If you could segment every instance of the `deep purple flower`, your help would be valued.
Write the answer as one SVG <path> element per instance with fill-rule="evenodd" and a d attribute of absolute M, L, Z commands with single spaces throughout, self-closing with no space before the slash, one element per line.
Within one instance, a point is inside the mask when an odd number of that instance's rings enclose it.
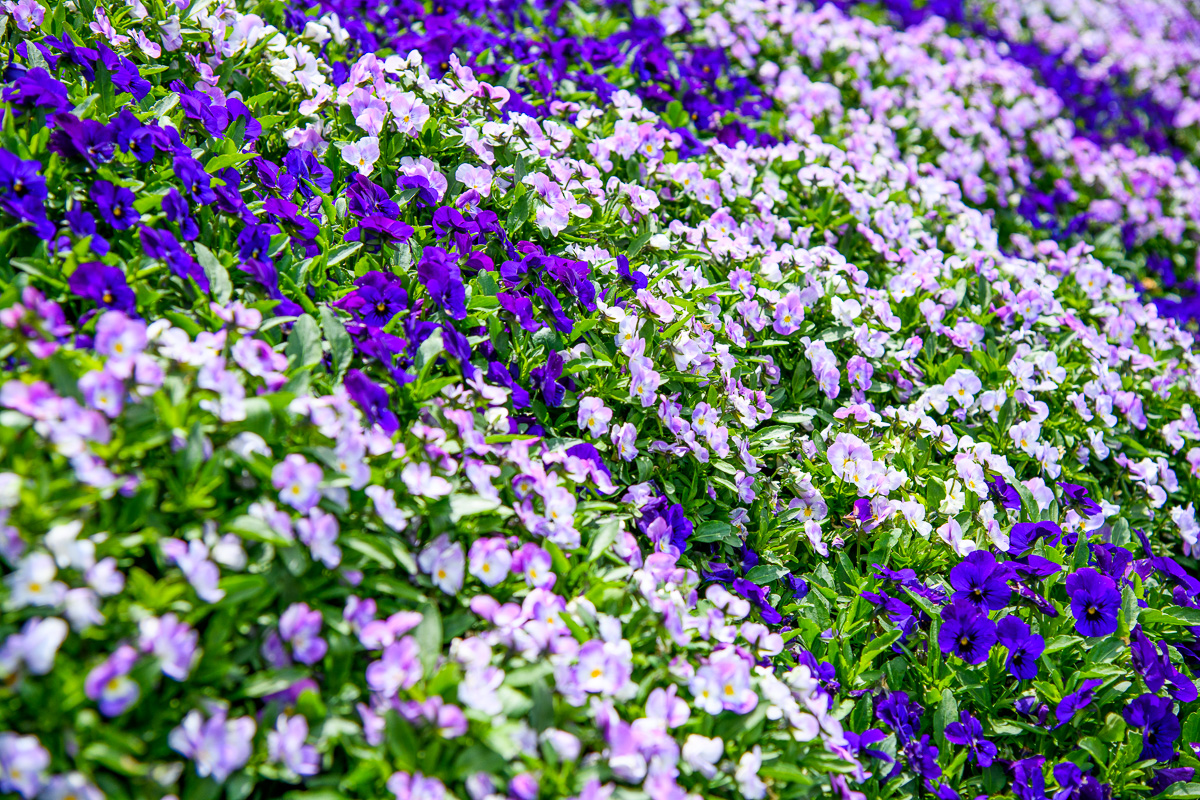
<path fill-rule="evenodd" d="M 459 211 L 452 207 L 444 206 L 437 208 L 432 217 L 431 224 L 438 238 L 443 238 L 449 234 L 469 232 L 470 228 L 467 222 Z"/>
<path fill-rule="evenodd" d="M 1037 659 L 1044 650 L 1045 645 L 1043 637 L 1031 633 L 1029 626 L 1017 617 L 1012 615 L 1001 619 L 997 625 L 997 636 L 1000 643 L 1009 651 L 1006 661 L 1006 667 L 1013 676 L 1020 680 L 1034 679 L 1037 674 Z"/>
<path fill-rule="evenodd" d="M 514 292 L 500 292 L 495 296 L 503 309 L 516 317 L 521 328 L 529 332 L 535 332 L 545 326 L 535 318 L 533 305 L 529 299 Z"/>
<path fill-rule="evenodd" d="M 192 202 L 198 205 L 208 205 L 216 200 L 216 196 L 211 186 L 211 179 L 204 166 L 190 156 L 175 156 L 173 166 L 175 174 L 184 186 L 184 195 Z M 270 209 L 263 208 L 270 213 Z"/>
<path fill-rule="evenodd" d="M 408 307 L 408 295 L 395 276 L 377 271 L 371 271 L 355 280 L 357 288 L 336 302 L 337 307 L 356 312 L 368 327 L 381 328 L 385 326 L 399 313 Z"/>
<path fill-rule="evenodd" d="M 1076 619 L 1076 629 L 1082 636 L 1104 636 L 1116 632 L 1118 625 L 1118 615 L 1121 603 L 1121 595 L 1113 581 L 1091 568 L 1082 568 L 1077 572 L 1066 577 L 1066 588 L 1070 598 L 1072 612 Z"/>
<path fill-rule="evenodd" d="M 890 693 L 877 702 L 875 712 L 877 718 L 888 725 L 896 732 L 898 740 L 903 743 L 912 738 L 920 728 L 920 719 L 923 712 L 923 707 L 915 701 L 910 701 L 907 693 L 902 691 Z"/>
<path fill-rule="evenodd" d="M 139 215 L 134 206 L 136 197 L 131 190 L 125 187 L 119 187 L 106 180 L 97 180 L 92 187 L 90 196 L 97 206 L 102 217 L 116 230 L 126 230 L 138 222 Z"/>
<path fill-rule="evenodd" d="M 1089 490 L 1081 485 L 1064 482 L 1059 482 L 1059 486 L 1070 503 L 1086 515 L 1091 516 L 1101 513 L 1102 509 L 1096 502 L 1089 497 Z"/>
<path fill-rule="evenodd" d="M 1056 781 L 1059 785 L 1059 790 L 1055 796 L 1061 800 L 1106 800 L 1111 796 L 1111 792 L 1106 785 L 1100 783 L 1094 776 L 1085 773 L 1074 763 L 1067 761 L 1054 766 L 1053 773 Z"/>
<path fill-rule="evenodd" d="M 269 256 L 271 237 L 279 230 L 273 225 L 258 224 L 246 226 L 239 234 L 237 242 L 241 259 L 245 261 L 253 260 L 263 262 L 269 262 Z"/>
<path fill-rule="evenodd" d="M 43 42 L 61 52 L 66 59 L 80 67 L 82 73 L 89 82 L 95 80 L 94 65 L 98 58 L 98 52 L 94 49 L 77 45 L 68 34 L 64 33 L 61 39 L 54 36 L 45 36 Z"/>
<path fill-rule="evenodd" d="M 447 324 L 443 324 L 441 329 L 444 349 L 446 353 L 458 360 L 464 373 L 469 379 L 475 377 L 478 370 L 470 361 L 472 350 L 468 337 Z"/>
<path fill-rule="evenodd" d="M 377 424 L 389 435 L 394 434 L 399 427 L 397 416 L 390 410 L 388 392 L 381 386 L 372 381 L 358 369 L 350 369 L 345 376 L 344 382 L 347 392 L 363 412 L 370 424 Z"/>
<path fill-rule="evenodd" d="M 809 593 L 810 589 L 809 584 L 803 579 L 791 573 L 784 576 L 784 581 L 792 592 L 791 597 L 797 600 L 802 599 Z"/>
<path fill-rule="evenodd" d="M 778 624 L 782 621 L 783 617 L 774 607 L 770 605 L 768 597 L 769 593 L 767 587 L 759 586 L 742 578 L 736 578 L 732 584 L 732 588 L 739 594 L 753 603 L 758 608 L 764 622 L 770 625 Z"/>
<path fill-rule="evenodd" d="M 1156 759 L 1161 762 L 1171 761 L 1175 756 L 1173 746 L 1181 732 L 1180 722 L 1173 711 L 1173 701 L 1146 693 L 1133 700 L 1123 713 L 1125 721 L 1131 726 L 1143 729 L 1143 750 L 1138 760 Z"/>
<path fill-rule="evenodd" d="M 284 165 L 288 173 L 294 176 L 298 182 L 298 188 L 305 197 L 314 196 L 310 184 L 325 193 L 329 193 L 332 187 L 333 175 L 332 171 L 318 160 L 316 156 L 310 151 L 298 149 L 292 149 L 284 156 Z M 399 215 L 397 209 L 397 213 L 389 215 L 394 218 Z"/>
<path fill-rule="evenodd" d="M 633 285 L 634 290 L 646 289 L 648 283 L 647 278 L 643 272 L 639 271 L 631 271 L 628 259 L 623 253 L 616 257 L 617 271 L 619 276 Z"/>
<path fill-rule="evenodd" d="M 1048 521 L 1027 523 L 1015 523 L 1009 532 L 1010 542 L 1008 553 L 1014 556 L 1019 556 L 1034 545 L 1039 538 L 1045 538 L 1050 545 L 1056 545 L 1062 536 L 1062 530 L 1056 523 Z"/>
<path fill-rule="evenodd" d="M 374 183 L 367 177 L 356 172 L 351 175 L 345 194 L 349 213 L 358 217 L 362 217 L 377 214 L 394 219 L 400 215 L 400 206 L 390 198 L 386 190 Z"/>
<path fill-rule="evenodd" d="M 1055 715 L 1058 720 L 1058 727 L 1067 723 L 1072 717 L 1075 712 L 1090 705 L 1094 698 L 1094 690 L 1104 683 L 1102 679 L 1090 679 L 1084 681 L 1078 690 L 1063 697 L 1055 709 Z"/>
<path fill-rule="evenodd" d="M 1045 781 L 1042 769 L 1045 759 L 1041 755 L 1012 762 L 1009 768 L 1013 776 L 1012 791 L 1018 800 L 1046 800 L 1045 787 Z"/>
<path fill-rule="evenodd" d="M 424 249 L 421 259 L 417 266 L 417 275 L 422 284 L 436 303 L 447 312 L 452 319 L 461 320 L 466 318 L 465 291 L 458 263 L 441 247 L 431 246 Z"/>
<path fill-rule="evenodd" d="M 170 231 L 142 227 L 139 232 L 144 252 L 149 257 L 163 260 L 171 269 L 174 274 L 185 281 L 189 278 L 193 279 L 202 291 L 208 292 L 210 288 L 207 276 L 203 269 L 195 259 L 183 249 Z"/>
<path fill-rule="evenodd" d="M 918 740 L 915 736 L 904 745 L 903 752 L 910 770 L 927 781 L 939 778 L 943 772 L 938 762 L 939 748 L 931 744 L 929 734 L 924 734 Z"/>
<path fill-rule="evenodd" d="M 397 176 L 397 187 L 403 193 L 401 200 L 407 203 L 410 198 L 419 207 L 430 207 L 436 204 L 438 200 L 438 193 L 424 176 L 416 175 L 411 176 L 400 173 Z"/>
<path fill-rule="evenodd" d="M 1018 583 L 1016 587 L 1020 596 L 1026 600 L 1041 612 L 1049 617 L 1058 617 L 1059 613 L 1056 606 L 1032 588 L 1023 583 Z"/>
<path fill-rule="evenodd" d="M 707 570 L 702 572 L 702 580 L 707 581 L 713 581 L 723 583 L 730 583 L 738 576 L 732 567 L 723 562 L 709 562 Z"/>
<path fill-rule="evenodd" d="M 1002 476 L 996 475 L 993 480 L 987 482 L 989 495 L 1002 506 L 1010 510 L 1021 511 L 1021 499 L 1017 490 L 1006 482 Z"/>
<path fill-rule="evenodd" d="M 68 280 L 69 288 L 75 295 L 92 300 L 105 308 L 117 309 L 130 314 L 136 313 L 136 299 L 133 291 L 129 289 L 124 276 L 120 269 L 95 262 L 85 262 L 78 265 Z"/>
<path fill-rule="evenodd" d="M 884 741 L 887 737 L 882 730 L 872 728 L 864 731 L 860 734 L 847 730 L 843 732 L 850 750 L 860 757 L 867 756 L 877 759 L 886 763 L 894 763 L 894 759 L 882 750 L 872 748 L 871 746 Z"/>
<path fill-rule="evenodd" d="M 179 226 L 180 236 L 185 240 L 190 241 L 195 239 L 199 234 L 199 227 L 186 202 L 178 190 L 173 187 L 163 196 L 162 205 L 162 210 L 168 220 L 175 223 Z"/>
<path fill-rule="evenodd" d="M 886 613 L 891 621 L 897 624 L 914 616 L 912 607 L 900 600 L 890 596 L 884 591 L 878 592 L 863 592 L 860 596 L 880 608 L 882 612 Z"/>
<path fill-rule="evenodd" d="M 529 392 L 518 384 L 508 367 L 498 361 L 493 361 L 489 363 L 487 378 L 489 382 L 509 389 L 514 409 L 528 408 L 530 404 Z"/>
<path fill-rule="evenodd" d="M 48 192 L 45 180 L 40 173 L 42 166 L 40 162 L 35 160 L 24 160 L 5 149 L 0 148 L 0 197 L 4 203 L 22 203 L 31 198 L 40 204 L 47 196 Z"/>
<path fill-rule="evenodd" d="M 0 207 L 17 219 L 31 223 L 40 238 L 47 240 L 53 237 L 57 227 L 46 218 L 44 204 L 47 194 L 45 180 L 39 173 L 41 163 L 34 160 L 22 160 L 6 150 L 0 149 Z"/>
<path fill-rule="evenodd" d="M 286 200 L 272 197 L 267 199 L 263 205 L 263 211 L 273 217 L 276 221 L 286 232 L 304 242 L 312 241 L 319 232 L 318 226 L 309 219 L 299 213 L 299 208 L 296 204 Z"/>
<path fill-rule="evenodd" d="M 1012 593 L 1007 581 L 1010 573 L 1007 566 L 997 564 L 994 556 L 989 551 L 977 550 L 968 554 L 965 560 L 956 565 L 950 572 L 950 584 L 955 590 L 952 596 L 953 601 L 962 600 L 984 610 L 1001 610 L 1007 606 Z"/>
<path fill-rule="evenodd" d="M 574 328 L 574 321 L 565 314 L 558 298 L 547 287 L 539 286 L 534 289 L 534 294 L 540 298 L 554 320 L 554 327 L 562 333 L 570 335 Z"/>
<path fill-rule="evenodd" d="M 152 86 L 149 81 L 142 77 L 135 64 L 129 58 L 120 57 L 118 68 L 111 73 L 111 79 L 114 85 L 123 92 L 127 92 L 133 96 L 134 100 L 140 102 L 151 90 Z"/>
<path fill-rule="evenodd" d="M 251 165 L 255 172 L 260 186 L 266 191 L 275 193 L 286 199 L 291 198 L 297 188 L 297 180 L 294 176 L 282 170 L 279 165 L 263 157 L 252 160 Z"/>
<path fill-rule="evenodd" d="M 55 127 L 50 140 L 49 149 L 68 159 L 82 160 L 93 168 L 112 159 L 116 149 L 115 137 L 111 130 L 103 124 L 91 119 L 81 120 L 69 113 L 54 114 L 51 119 Z"/>
<path fill-rule="evenodd" d="M 1022 558 L 1006 562 L 1007 566 L 1011 567 L 1019 578 L 1027 581 L 1038 580 L 1062 571 L 1062 567 L 1058 564 L 1043 557 L 1031 554 Z"/>
<path fill-rule="evenodd" d="M 544 364 L 531 370 L 530 379 L 533 386 L 540 390 L 546 405 L 553 408 L 561 405 L 564 397 L 566 389 L 558 380 L 562 375 L 564 363 L 562 356 L 556 351 L 551 351 Z"/>
<path fill-rule="evenodd" d="M 967 711 L 963 711 L 960 716 L 961 722 L 953 722 L 946 725 L 944 732 L 945 737 L 950 743 L 968 747 L 972 762 L 984 768 L 991 765 L 998 751 L 996 745 L 984 739 L 982 727 L 979 721 Z"/>
<path fill-rule="evenodd" d="M 944 653 L 953 652 L 969 664 L 978 664 L 985 661 L 991 648 L 997 642 L 996 625 L 974 605 L 958 600 L 942 610 L 942 620 L 938 635 L 939 646 Z"/>
<path fill-rule="evenodd" d="M 1131 632 L 1130 646 L 1132 663 L 1135 669 L 1142 677 L 1151 692 L 1158 692 L 1168 681 L 1172 687 L 1172 697 L 1181 702 L 1191 702 L 1197 699 L 1197 689 L 1193 681 L 1177 669 L 1171 661 L 1168 644 L 1160 641 L 1157 648 L 1147 637 L 1139 623 Z"/>
<path fill-rule="evenodd" d="M 61 112 L 72 107 L 66 87 L 41 67 L 36 67 L 27 71 L 10 85 L 3 89 L 3 100 L 18 107 L 39 107 Z"/>
<path fill-rule="evenodd" d="M 347 242 L 361 242 L 368 252 L 378 252 L 383 246 L 405 242 L 412 237 L 413 233 L 412 227 L 403 222 L 389 218 L 380 214 L 374 214 L 364 218 L 354 227 L 344 235 L 343 240 Z"/>
<path fill-rule="evenodd" d="M 1148 784 L 1152 791 L 1150 796 L 1155 796 L 1161 793 L 1176 783 L 1191 781 L 1195 773 L 1194 767 L 1175 767 L 1155 770 L 1154 775 Z"/>

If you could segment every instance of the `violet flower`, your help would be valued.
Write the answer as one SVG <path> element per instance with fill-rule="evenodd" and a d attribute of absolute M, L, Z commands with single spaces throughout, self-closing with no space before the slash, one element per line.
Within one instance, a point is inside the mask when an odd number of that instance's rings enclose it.
<path fill-rule="evenodd" d="M 1066 588 L 1070 598 L 1072 612 L 1076 619 L 1076 630 L 1083 636 L 1104 636 L 1116 632 L 1121 602 L 1121 594 L 1112 580 L 1091 568 L 1084 568 L 1066 577 Z"/>
<path fill-rule="evenodd" d="M 987 660 L 990 649 L 997 642 L 996 625 L 975 606 L 960 600 L 954 602 L 942 610 L 942 620 L 938 635 L 939 646 L 944 653 L 952 652 L 970 664 L 980 664 Z"/>

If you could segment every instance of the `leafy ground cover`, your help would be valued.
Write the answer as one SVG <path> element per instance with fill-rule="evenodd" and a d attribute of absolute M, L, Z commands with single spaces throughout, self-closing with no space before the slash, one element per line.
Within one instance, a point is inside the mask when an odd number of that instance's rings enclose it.
<path fill-rule="evenodd" d="M 1196 21 L 1175 3 L 801 5 L 791 0 L 633 4 L 267 2 L 5 3 L 0 158 L 0 572 L 0 793 L 33 798 L 497 800 L 747 798 L 1198 798 L 1200 626 L 1196 297 L 1198 222 Z"/>

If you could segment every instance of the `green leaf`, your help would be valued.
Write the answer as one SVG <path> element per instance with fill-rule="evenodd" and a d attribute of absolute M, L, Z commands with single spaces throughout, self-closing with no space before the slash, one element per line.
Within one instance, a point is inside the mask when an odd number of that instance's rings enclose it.
<path fill-rule="evenodd" d="M 257 153 L 231 153 L 217 156 L 209 160 L 204 169 L 211 175 L 224 168 L 241 164 L 259 157 Z"/>
<path fill-rule="evenodd" d="M 362 246 L 362 242 L 355 242 L 341 245 L 333 249 L 329 254 L 327 262 L 328 266 L 335 266 L 361 250 Z"/>
<path fill-rule="evenodd" d="M 939 741 L 946 741 L 944 732 L 947 725 L 958 721 L 959 714 L 957 702 L 952 691 L 948 688 L 942 691 L 940 703 L 934 715 L 934 729 Z"/>
<path fill-rule="evenodd" d="M 264 521 L 258 518 L 247 515 L 241 515 L 222 525 L 222 529 L 227 532 L 231 532 L 243 537 L 249 538 L 279 546 L 286 546 L 290 544 L 289 540 L 279 534 Z"/>
<path fill-rule="evenodd" d="M 244 682 L 241 687 L 241 695 L 250 698 L 257 698 L 283 691 L 295 683 L 309 676 L 307 670 L 296 668 L 289 669 L 267 670 L 255 674 Z"/>
<path fill-rule="evenodd" d="M 421 662 L 426 676 L 432 676 L 442 649 L 442 627 L 440 613 L 436 604 L 431 603 L 420 610 L 423 616 L 421 623 L 413 630 L 413 635 L 419 646 L 419 658 Z"/>
<path fill-rule="evenodd" d="M 490 498 L 475 494 L 455 494 L 450 497 L 450 519 L 451 523 L 457 523 L 464 517 L 492 511 L 499 507 L 500 503 L 499 498 Z"/>
<path fill-rule="evenodd" d="M 149 111 L 149 116 L 159 121 L 178 104 L 180 96 L 177 92 L 172 92 L 162 98 L 153 105 Z"/>
<path fill-rule="evenodd" d="M 420 376 L 424 376 L 432 366 L 444 349 L 444 344 L 440 327 L 432 333 L 419 347 L 414 361 Z"/>
<path fill-rule="evenodd" d="M 353 356 L 353 342 L 344 325 L 333 309 L 324 303 L 321 307 L 321 324 L 326 338 L 330 343 L 335 379 L 340 381 L 351 363 Z"/>
<path fill-rule="evenodd" d="M 1176 606 L 1168 606 L 1162 609 L 1147 608 L 1139 610 L 1138 616 L 1143 624 L 1155 624 L 1185 626 L 1191 626 L 1200 625 L 1200 609 L 1195 609 Z"/>
<path fill-rule="evenodd" d="M 611 516 L 607 516 L 600 521 L 596 528 L 590 544 L 588 561 L 592 562 L 598 559 L 616 540 L 622 529 L 622 524 L 620 520 Z"/>
<path fill-rule="evenodd" d="M 710 520 L 695 527 L 689 541 L 696 543 L 704 543 L 718 541 L 728 541 L 728 537 L 732 534 L 732 526 L 728 523 L 714 520 Z"/>
<path fill-rule="evenodd" d="M 298 318 L 294 324 L 285 352 L 289 359 L 288 372 L 296 372 L 306 370 L 320 363 L 323 351 L 320 331 L 316 322 L 311 315 L 305 314 Z"/>
<path fill-rule="evenodd" d="M 898 628 L 894 628 L 867 643 L 859 658 L 859 673 L 869 669 L 876 658 L 900 638 L 903 632 Z"/>
<path fill-rule="evenodd" d="M 755 584 L 761 586 L 769 584 L 790 573 L 789 569 L 780 565 L 760 564 L 746 573 L 746 579 Z"/>
<path fill-rule="evenodd" d="M 217 303 L 224 305 L 231 299 L 233 287 L 227 270 L 210 250 L 203 244 L 196 242 L 194 246 L 197 258 L 210 284 L 210 292 Z"/>
<path fill-rule="evenodd" d="M 508 216 L 506 228 L 511 234 L 514 233 L 528 220 L 530 212 L 530 195 L 527 193 L 522 193 L 513 206 Z"/>

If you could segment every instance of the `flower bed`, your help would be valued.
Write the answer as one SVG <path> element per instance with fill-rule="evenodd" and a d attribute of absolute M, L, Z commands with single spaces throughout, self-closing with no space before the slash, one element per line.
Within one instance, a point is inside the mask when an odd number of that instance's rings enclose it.
<path fill-rule="evenodd" d="M 605 5 L 277 3 L 20 3 L 5 5 L 6 66 L 0 134 L 0 342 L 7 370 L 0 385 L 0 792 L 32 798 L 465 798 L 904 797 L 1196 797 L 1200 592 L 1196 571 L 1200 371 L 1187 294 L 1143 294 L 1152 277 L 1184 275 L 1195 260 L 1197 173 L 1187 153 L 1161 151 L 1142 129 L 1110 137 L 993 36 L 951 29 L 936 16 L 903 29 L 874 8 L 808 10 L 790 3 Z"/>

